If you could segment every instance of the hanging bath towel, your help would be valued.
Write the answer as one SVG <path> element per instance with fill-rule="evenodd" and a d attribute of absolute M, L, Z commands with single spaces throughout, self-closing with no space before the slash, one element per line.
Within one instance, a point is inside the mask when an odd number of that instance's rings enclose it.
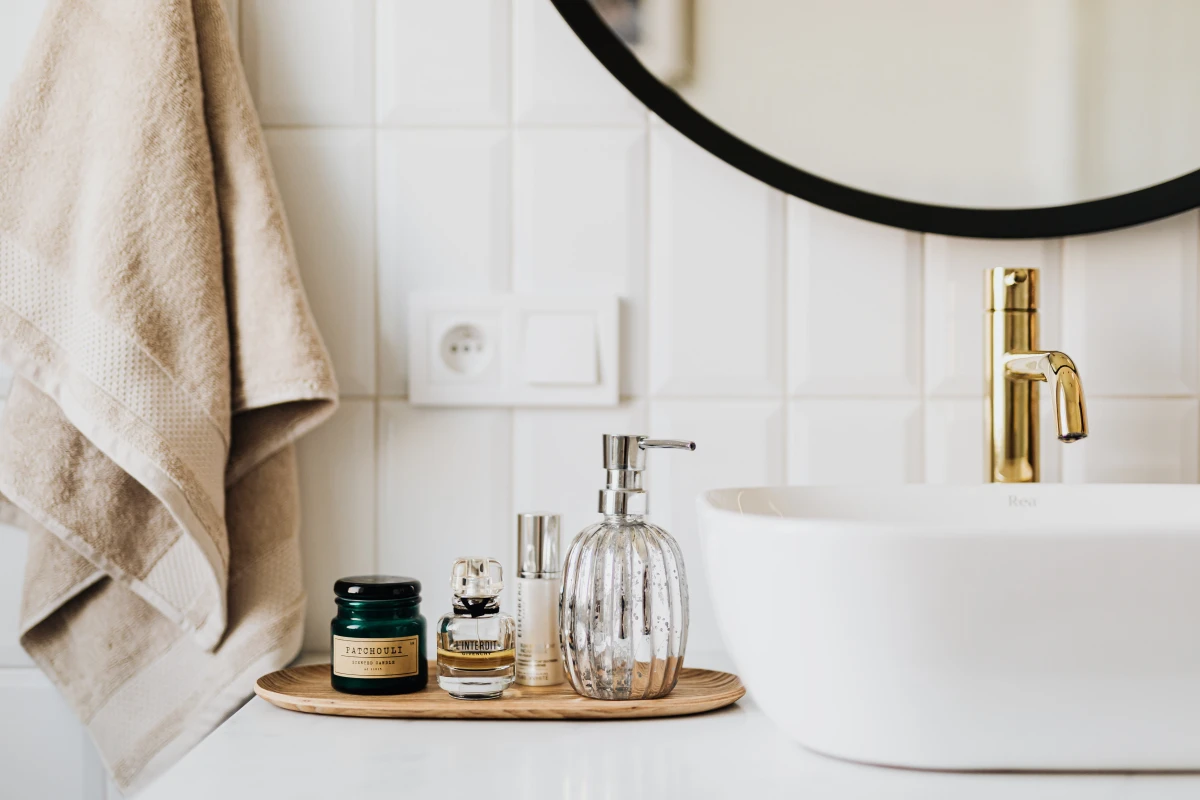
<path fill-rule="evenodd" d="M 0 355 L 17 374 L 0 425 L 0 489 L 8 515 L 31 534 L 23 595 L 21 644 L 84 721 L 118 786 L 136 789 L 177 759 L 250 695 L 255 677 L 286 664 L 300 648 L 304 603 L 299 561 L 297 484 L 293 441 L 333 414 L 338 393 L 330 361 L 306 301 L 260 127 L 219 0 L 53 0 L 0 120 Z"/>

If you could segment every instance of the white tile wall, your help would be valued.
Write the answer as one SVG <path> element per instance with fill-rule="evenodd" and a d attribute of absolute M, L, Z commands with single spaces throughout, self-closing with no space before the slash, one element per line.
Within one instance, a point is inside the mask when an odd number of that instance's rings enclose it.
<path fill-rule="evenodd" d="M 844 399 L 798 400 L 789 406 L 788 484 L 888 484 L 921 482 L 923 473 L 922 454 L 922 416 L 920 400 Z"/>
<path fill-rule="evenodd" d="M 796 482 L 974 482 L 982 479 L 982 271 L 1002 263 L 1042 269 L 1042 341 L 1076 356 L 1088 391 L 1094 437 L 1068 448 L 1056 443 L 1044 413 L 1044 480 L 1200 481 L 1200 410 L 1196 324 L 1198 213 L 1134 229 L 1065 241 L 989 242 L 910 234 L 843 217 L 782 196 L 722 164 L 648 115 L 578 44 L 547 0 L 243 0 L 226 4 L 240 19 L 243 57 L 268 137 L 316 315 L 336 360 L 346 400 L 337 417 L 300 446 L 310 647 L 325 648 L 332 581 L 339 575 L 378 569 L 413 574 L 427 582 L 425 613 L 434 619 L 446 608 L 445 573 L 452 558 L 475 550 L 511 560 L 514 511 L 546 508 L 564 513 L 568 534 L 593 520 L 603 431 L 694 437 L 698 451 L 651 455 L 651 514 L 680 539 L 688 559 L 693 599 L 692 648 L 720 647 L 695 529 L 694 495 L 708 487 Z M 405 401 L 404 325 L 407 294 L 416 289 L 510 290 L 611 292 L 623 295 L 623 404 L 605 410 L 418 410 Z M 103 787 L 80 733 L 14 644 L 23 535 L 0 528 L 0 774 L 52 776 L 57 798 L 98 797 Z M 8 84 L 34 25 L 37 3 L 0 0 L 0 88 Z M 6 720 L 38 720 L 26 737 Z"/>
<path fill-rule="evenodd" d="M 1065 242 L 1064 347 L 1087 373 L 1085 386 L 1094 393 L 1141 397 L 1161 395 L 1185 396 L 1197 394 L 1197 241 L 1200 212 L 1191 212 L 1134 229 L 1072 239 Z"/>
<path fill-rule="evenodd" d="M 331 420 L 301 441 L 298 448 L 302 523 L 301 535 L 304 558 L 304 582 L 311 610 L 306 619 L 305 648 L 327 649 L 329 644 L 329 623 L 333 582 L 339 577 L 367 572 L 376 559 L 375 524 L 376 404 L 368 400 L 343 400 L 340 408 Z"/>
<path fill-rule="evenodd" d="M 1093 435 L 1064 453 L 1063 477 L 1067 482 L 1112 483 L 1194 483 L 1198 481 L 1197 434 L 1198 404 L 1196 398 L 1097 398 L 1088 403 L 1089 419 Z"/>
<path fill-rule="evenodd" d="M 505 125 L 509 118 L 511 43 L 510 8 L 508 0 L 458 0 L 452 3 L 431 3 L 426 0 L 378 0 L 376 11 L 377 55 L 377 121 L 382 125 Z"/>
<path fill-rule="evenodd" d="M 985 416 L 982 402 L 975 398 L 930 398 L 925 405 L 925 433 L 924 476 L 925 482 L 939 484 L 972 484 L 981 482 L 986 474 Z"/>
<path fill-rule="evenodd" d="M 449 608 L 449 567 L 455 558 L 472 555 L 497 557 L 508 568 L 515 545 L 508 540 L 511 514 L 512 412 L 504 410 L 417 409 L 402 401 L 384 401 L 379 410 L 378 523 L 375 533 L 378 550 L 378 566 L 382 572 L 418 577 L 426 588 L 425 617 L 434 621 Z"/>
<path fill-rule="evenodd" d="M 0 763 L 4 770 L 0 783 L 0 796 L 8 799 L 43 798 L 47 800 L 99 800 L 104 790 L 104 774 L 87 735 L 51 683 L 35 670 L 0 670 L 0 708 L 4 709 L 0 722 Z"/>
<path fill-rule="evenodd" d="M 650 202 L 650 307 L 649 340 L 651 393 L 660 396 L 763 396 L 779 394 L 783 386 L 784 208 L 783 196 L 715 159 L 675 131 L 657 123 L 651 129 Z"/>
<path fill-rule="evenodd" d="M 513 289 L 518 292 L 584 291 L 622 296 L 622 363 L 621 392 L 629 396 L 645 392 L 646 350 L 638 344 L 646 342 L 646 135 L 644 129 L 564 130 L 531 129 L 518 132 L 515 144 L 515 184 Z"/>
<path fill-rule="evenodd" d="M 511 144 L 508 132 L 501 130 L 465 130 L 423 129 L 379 132 L 377 155 L 380 367 L 380 391 L 386 395 L 404 395 L 407 389 L 406 308 L 408 293 L 418 290 L 497 291 L 508 289 L 511 257 Z"/>
<path fill-rule="evenodd" d="M 349 395 L 373 395 L 376 389 L 375 260 L 374 136 L 370 130 L 286 129 L 267 131 L 267 143 L 277 174 L 305 284 L 315 314 L 324 322 L 323 333 L 333 359 L 342 392 Z"/>
<path fill-rule="evenodd" d="M 586 50 L 547 0 L 513 0 L 515 23 L 513 30 L 515 75 L 514 80 L 515 119 L 522 125 L 639 126 L 645 122 L 646 111 Z"/>
<path fill-rule="evenodd" d="M 823 209 L 790 197 L 787 206 L 787 256 L 789 388 L 793 394 L 919 396 L 921 377 L 922 246 L 919 234 L 869 223 Z"/>
<path fill-rule="evenodd" d="M 244 0 L 241 12 L 242 53 L 247 79 L 252 90 L 261 119 L 265 125 L 353 126 L 370 125 L 373 119 L 374 37 L 374 17 L 372 0 Z"/>

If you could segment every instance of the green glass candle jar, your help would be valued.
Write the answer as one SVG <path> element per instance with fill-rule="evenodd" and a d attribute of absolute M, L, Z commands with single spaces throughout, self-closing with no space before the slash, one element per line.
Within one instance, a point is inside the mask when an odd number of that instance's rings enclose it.
<path fill-rule="evenodd" d="M 426 622 L 419 609 L 421 583 L 415 579 L 395 576 L 369 575 L 343 578 L 335 582 L 337 616 L 331 621 L 332 687 L 338 691 L 355 694 L 401 694 L 422 690 L 428 683 L 425 637 Z"/>

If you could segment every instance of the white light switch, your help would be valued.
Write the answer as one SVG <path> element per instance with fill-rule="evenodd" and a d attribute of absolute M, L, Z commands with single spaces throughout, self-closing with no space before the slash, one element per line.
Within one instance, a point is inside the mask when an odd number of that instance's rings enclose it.
<path fill-rule="evenodd" d="M 525 380 L 531 384 L 562 385 L 595 385 L 598 379 L 595 315 L 586 314 L 567 314 L 535 313 L 525 319 L 523 363 Z"/>
<path fill-rule="evenodd" d="M 618 403 L 619 347 L 619 301 L 615 296 L 467 295 L 418 293 L 410 297 L 408 352 L 409 362 L 409 401 L 416 406 L 610 406 Z"/>

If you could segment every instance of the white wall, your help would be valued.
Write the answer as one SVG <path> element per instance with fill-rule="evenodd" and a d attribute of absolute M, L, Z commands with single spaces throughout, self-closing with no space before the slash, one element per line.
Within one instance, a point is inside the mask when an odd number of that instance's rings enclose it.
<path fill-rule="evenodd" d="M 601 479 L 597 439 L 604 430 L 690 437 L 700 443 L 696 453 L 655 456 L 651 476 L 653 516 L 679 537 L 692 566 L 695 650 L 719 648 L 698 553 L 691 498 L 701 487 L 789 482 L 972 482 L 981 479 L 982 269 L 1004 263 L 1038 267 L 1045 273 L 1044 344 L 1060 346 L 1078 359 L 1089 395 L 1094 438 L 1070 447 L 1044 445 L 1048 481 L 1198 481 L 1197 213 L 1132 230 L 1064 241 L 990 242 L 923 236 L 855 221 L 785 197 L 730 169 L 655 122 L 576 43 L 547 0 L 241 0 L 242 52 L 268 134 L 313 303 L 337 364 L 345 399 L 336 419 L 302 443 L 305 567 L 310 596 L 309 647 L 325 648 L 332 580 L 343 574 L 380 570 L 414 574 L 426 581 L 425 613 L 436 618 L 447 604 L 445 581 L 450 558 L 478 550 L 511 560 L 514 513 L 534 507 L 563 510 L 571 530 L 587 523 Z M 626 296 L 623 404 L 606 410 L 420 410 L 405 403 L 404 297 L 413 288 L 615 291 Z M 23 535 L 0 532 L 0 780 L 55 777 L 62 789 L 0 787 L 0 797 L 93 798 L 102 791 L 95 761 L 75 727 L 14 644 Z M 0 0 L 0 54 L 25 45 L 25 0 Z"/>

